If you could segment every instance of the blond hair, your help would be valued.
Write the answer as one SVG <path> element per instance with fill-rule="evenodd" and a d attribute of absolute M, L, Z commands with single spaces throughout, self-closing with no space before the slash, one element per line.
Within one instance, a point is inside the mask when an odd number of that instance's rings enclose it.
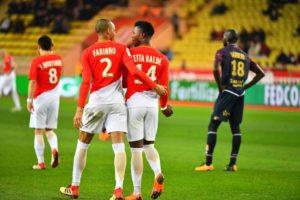
<path fill-rule="evenodd" d="M 95 27 L 95 31 L 99 34 L 101 35 L 105 33 L 110 27 L 111 25 L 111 21 L 107 19 L 100 19 L 98 20 L 97 21 Z"/>

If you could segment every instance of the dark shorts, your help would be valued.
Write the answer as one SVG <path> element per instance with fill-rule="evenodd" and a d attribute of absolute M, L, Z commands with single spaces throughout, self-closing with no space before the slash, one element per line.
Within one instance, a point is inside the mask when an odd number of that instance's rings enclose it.
<path fill-rule="evenodd" d="M 244 106 L 244 95 L 242 96 L 237 96 L 228 92 L 224 91 L 220 93 L 216 101 L 214 106 L 214 110 L 212 114 L 212 119 L 215 120 L 222 121 L 226 121 L 230 120 L 230 122 L 234 123 L 239 124 L 242 122 Z"/>

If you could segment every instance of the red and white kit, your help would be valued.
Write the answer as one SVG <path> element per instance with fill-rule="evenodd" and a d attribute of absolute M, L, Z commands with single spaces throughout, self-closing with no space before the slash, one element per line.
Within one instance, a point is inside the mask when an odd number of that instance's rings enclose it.
<path fill-rule="evenodd" d="M 159 96 L 154 92 L 148 86 L 139 81 L 135 76 L 127 74 L 127 80 L 123 80 L 127 83 L 127 89 L 126 96 L 128 112 L 128 139 L 130 142 L 145 139 L 148 141 L 153 141 L 155 140 L 158 124 L 158 103 Z M 147 46 L 141 46 L 130 49 L 134 62 L 140 70 L 147 74 L 150 79 L 164 86 L 168 87 L 169 77 L 169 72 L 168 67 L 169 63 L 166 57 L 155 49 Z M 160 97 L 160 104 L 161 108 L 166 107 L 168 98 L 168 94 Z"/>
<path fill-rule="evenodd" d="M 135 74 L 141 78 L 147 84 L 149 88 L 153 88 L 157 85 L 150 80 L 147 76 L 137 69 L 133 62 L 129 51 L 126 46 L 112 41 L 107 41 L 105 42 L 96 42 L 84 51 L 82 57 L 82 81 L 80 89 L 78 104 L 79 107 L 84 107 L 81 130 L 88 133 L 98 134 L 102 131 L 103 126 L 105 126 L 108 133 L 114 132 L 116 131 L 127 132 L 127 114 L 122 87 L 122 73 L 126 67 L 130 74 Z M 90 96 L 87 105 L 84 104 L 90 90 Z"/>
<path fill-rule="evenodd" d="M 21 108 L 21 107 L 18 94 L 17 91 L 16 79 L 16 75 L 14 69 L 12 68 L 14 61 L 13 57 L 10 55 L 6 55 L 3 60 L 3 73 L 0 77 L 0 97 L 3 93 L 5 95 L 9 94 L 10 90 L 12 93 L 12 97 L 16 108 Z"/>
<path fill-rule="evenodd" d="M 33 110 L 31 114 L 30 121 L 30 128 L 34 128 L 43 129 L 47 128 L 52 129 L 56 129 L 57 125 L 59 106 L 59 81 L 61 76 L 62 66 L 62 58 L 58 55 L 53 54 L 49 55 L 45 55 L 37 57 L 32 60 L 31 66 L 29 74 L 29 80 L 36 80 L 36 86 L 34 91 Z"/>

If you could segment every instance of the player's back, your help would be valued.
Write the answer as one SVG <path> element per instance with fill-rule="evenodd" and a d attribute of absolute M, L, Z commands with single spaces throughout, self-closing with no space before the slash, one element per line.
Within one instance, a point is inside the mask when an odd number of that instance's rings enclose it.
<path fill-rule="evenodd" d="M 126 50 L 126 46 L 116 42 L 110 41 L 106 41 L 104 42 L 97 42 L 90 46 L 83 52 L 82 59 L 83 70 L 90 70 L 86 73 L 91 77 L 91 94 L 90 99 L 92 98 L 99 102 L 104 104 L 115 103 L 120 103 L 124 102 L 124 98 L 122 92 L 121 81 L 121 77 L 123 64 L 123 55 Z"/>
<path fill-rule="evenodd" d="M 221 64 L 222 68 L 222 85 L 224 85 L 226 90 L 228 90 L 238 95 L 243 95 L 244 91 L 243 87 L 248 77 L 249 70 L 250 64 L 250 60 L 247 54 L 238 47 L 235 45 L 228 45 L 219 51 L 222 56 L 222 60 Z"/>
<path fill-rule="evenodd" d="M 164 84 L 164 80 L 169 78 L 163 76 L 164 72 L 168 77 L 168 61 L 166 57 L 161 53 L 157 50 L 151 47 L 145 46 L 135 47 L 130 49 L 131 54 L 134 62 L 138 68 L 142 71 L 153 81 L 160 84 Z M 133 98 L 136 99 L 131 101 L 127 101 L 127 105 L 132 106 L 133 103 L 136 106 L 138 106 L 140 102 L 142 105 L 146 105 L 145 101 L 150 100 L 148 103 L 151 104 L 157 104 L 158 95 L 152 91 L 150 87 L 144 84 L 133 75 L 128 74 L 127 81 L 127 86 L 126 99 L 128 99 L 135 95 Z M 134 94 L 139 93 L 140 97 L 138 97 Z M 150 103 L 151 99 L 153 103 Z M 142 99 L 140 98 L 142 95 Z"/>
<path fill-rule="evenodd" d="M 35 97 L 45 92 L 52 90 L 57 87 L 58 84 L 61 76 L 62 66 L 62 60 L 60 56 L 56 54 L 47 54 L 49 55 L 44 55 L 37 57 L 32 60 L 32 63 L 29 76 L 31 80 L 36 80 L 36 88 L 34 96 Z"/>

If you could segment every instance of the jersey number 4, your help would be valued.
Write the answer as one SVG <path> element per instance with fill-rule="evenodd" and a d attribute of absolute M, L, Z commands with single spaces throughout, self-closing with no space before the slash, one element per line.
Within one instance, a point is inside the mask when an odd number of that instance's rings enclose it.
<path fill-rule="evenodd" d="M 152 81 L 156 81 L 156 66 L 154 65 L 152 65 L 148 70 L 146 74 Z M 136 65 L 139 70 L 142 70 L 142 64 L 138 64 Z M 140 80 L 136 79 L 135 82 L 135 84 L 142 84 L 142 82 Z"/>
<path fill-rule="evenodd" d="M 54 84 L 56 84 L 58 81 L 57 73 L 57 69 L 55 68 L 50 68 L 49 71 L 49 83 Z"/>
<path fill-rule="evenodd" d="M 232 76 L 236 76 L 243 77 L 245 74 L 244 66 L 244 62 L 235 60 L 234 59 L 231 63 L 232 67 L 232 73 L 231 71 Z"/>

